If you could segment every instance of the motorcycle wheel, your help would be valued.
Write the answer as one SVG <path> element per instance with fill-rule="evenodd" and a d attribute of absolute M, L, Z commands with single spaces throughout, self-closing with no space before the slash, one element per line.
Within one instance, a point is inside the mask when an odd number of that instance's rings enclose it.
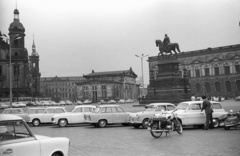
<path fill-rule="evenodd" d="M 158 123 L 153 123 L 151 127 L 151 130 L 150 132 L 153 137 L 157 138 L 161 137 L 162 133 L 163 132 L 153 132 L 152 130 L 159 130 L 159 128 Z"/>
<path fill-rule="evenodd" d="M 178 133 L 181 134 L 182 134 L 183 130 L 182 124 L 179 122 L 175 122 L 174 125 L 175 123 L 175 128 Z"/>

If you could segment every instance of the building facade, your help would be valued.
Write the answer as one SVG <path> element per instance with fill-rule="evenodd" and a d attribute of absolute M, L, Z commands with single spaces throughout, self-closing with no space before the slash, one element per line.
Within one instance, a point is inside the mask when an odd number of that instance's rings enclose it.
<path fill-rule="evenodd" d="M 13 97 L 13 101 L 18 101 L 18 97 L 30 97 L 38 94 L 40 90 L 39 85 L 39 81 L 33 81 L 40 78 L 39 65 L 34 68 L 31 65 L 34 59 L 29 58 L 28 52 L 25 46 L 25 29 L 21 22 L 20 22 L 18 9 L 14 9 L 14 21 L 10 24 L 9 31 L 9 40 L 4 40 L 7 36 L 0 34 L 1 38 L 0 43 L 0 98 L 9 98 L 10 92 L 10 73 L 11 75 L 11 80 Z M 35 60 L 35 64 L 39 64 L 39 59 Z M 10 56 L 11 54 L 11 71 L 10 68 Z"/>
<path fill-rule="evenodd" d="M 76 101 L 77 99 L 77 95 L 76 84 L 77 82 L 81 82 L 85 80 L 85 78 L 79 76 L 73 77 L 60 77 L 54 76 L 56 77 L 41 77 L 40 80 L 40 91 L 42 96 L 47 97 L 51 97 L 52 100 L 58 102 L 62 100 L 67 100 Z"/>
<path fill-rule="evenodd" d="M 178 59 L 180 62 L 179 67 L 182 77 L 186 74 L 191 86 L 191 93 L 196 96 L 206 95 L 210 97 L 218 97 L 233 98 L 240 95 L 240 44 L 236 45 L 233 45 L 206 49 L 181 53 L 178 54 Z M 157 73 L 158 72 L 157 65 L 161 60 L 158 60 L 156 55 L 155 57 L 149 57 L 149 73 L 150 79 L 156 79 Z"/>
<path fill-rule="evenodd" d="M 137 76 L 132 70 L 132 68 L 128 69 L 130 70 L 115 71 L 101 72 L 96 72 L 92 71 L 92 73 L 83 76 L 86 80 L 82 82 L 77 83 L 77 97 L 79 100 L 83 100 L 83 101 L 87 99 L 94 101 L 92 102 L 97 102 L 101 100 L 106 100 L 133 99 L 137 99 L 139 95 L 139 84 L 136 84 L 136 80 Z"/>

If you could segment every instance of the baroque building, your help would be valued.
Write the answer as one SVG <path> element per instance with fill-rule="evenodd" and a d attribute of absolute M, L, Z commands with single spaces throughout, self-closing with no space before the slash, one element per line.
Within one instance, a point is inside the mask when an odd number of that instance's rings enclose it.
<path fill-rule="evenodd" d="M 9 98 L 10 82 L 10 73 L 11 75 L 11 80 L 13 97 L 13 101 L 18 101 L 18 97 L 30 97 L 39 94 L 40 90 L 39 86 L 40 82 L 35 80 L 40 78 L 39 67 L 39 55 L 37 60 L 33 57 L 34 53 L 29 57 L 27 49 L 25 47 L 25 29 L 19 18 L 19 13 L 18 9 L 14 9 L 14 21 L 10 24 L 9 31 L 9 42 L 2 40 L 7 36 L 0 35 L 2 37 L 0 41 L 0 98 Z M 10 54 L 11 56 L 11 74 L 9 69 L 10 61 Z M 35 63 L 35 67 L 31 66 Z"/>
<path fill-rule="evenodd" d="M 240 95 L 240 44 L 234 45 L 205 49 L 180 53 L 178 55 L 178 60 L 180 61 L 179 68 L 182 77 L 188 78 L 189 80 L 192 95 L 199 96 L 206 95 L 209 97 L 219 97 L 232 98 Z M 156 55 L 153 57 L 149 57 L 148 61 L 149 63 L 149 71 L 150 80 L 156 79 L 158 72 L 157 65 L 161 59 L 159 61 Z"/>

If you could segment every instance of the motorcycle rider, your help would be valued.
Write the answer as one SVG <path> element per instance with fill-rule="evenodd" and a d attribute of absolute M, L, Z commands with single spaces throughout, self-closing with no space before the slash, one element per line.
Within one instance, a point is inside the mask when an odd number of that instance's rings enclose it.
<path fill-rule="evenodd" d="M 207 129 L 212 128 L 213 128 L 213 124 L 212 115 L 213 111 L 212 109 L 212 105 L 208 100 L 205 95 L 202 96 L 203 102 L 201 111 L 205 110 L 206 118 L 206 123 L 204 129 L 205 130 L 209 130 Z M 210 127 L 209 126 L 209 121 L 210 123 Z"/>

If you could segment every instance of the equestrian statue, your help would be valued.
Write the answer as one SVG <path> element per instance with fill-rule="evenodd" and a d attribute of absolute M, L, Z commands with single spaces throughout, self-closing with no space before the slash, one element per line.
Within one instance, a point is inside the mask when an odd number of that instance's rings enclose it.
<path fill-rule="evenodd" d="M 177 52 L 178 50 L 179 54 L 181 51 L 180 51 L 178 43 L 172 43 L 170 42 L 170 38 L 166 35 L 168 34 L 165 34 L 165 38 L 164 38 L 163 42 L 160 40 L 158 40 L 154 41 L 156 42 L 156 46 L 159 47 L 159 51 L 160 51 L 158 54 L 158 60 L 159 58 L 160 52 L 164 61 L 164 52 L 168 54 L 169 53 L 171 54 L 167 57 L 169 58 L 172 54 L 172 51 L 174 51 L 176 55 L 176 60 L 177 58 Z M 177 50 L 176 52 L 176 48 Z"/>

